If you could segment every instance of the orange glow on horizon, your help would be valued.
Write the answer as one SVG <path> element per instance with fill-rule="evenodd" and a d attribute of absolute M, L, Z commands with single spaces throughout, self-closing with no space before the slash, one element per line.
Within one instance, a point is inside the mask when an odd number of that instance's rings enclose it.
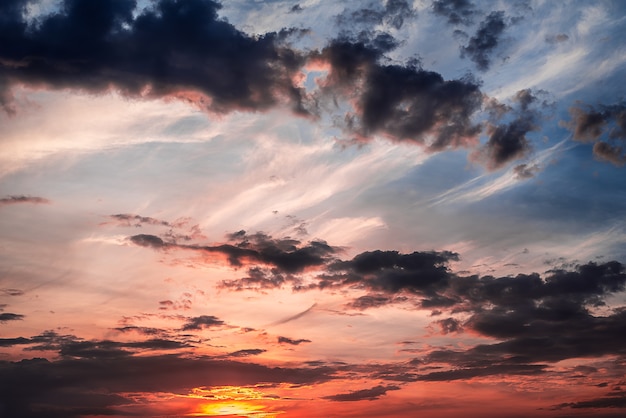
<path fill-rule="evenodd" d="M 202 388 L 194 388 L 191 394 L 185 397 L 196 399 L 204 399 L 208 401 L 198 405 L 196 412 L 190 414 L 187 416 L 204 417 L 235 417 L 258 418 L 276 418 L 282 411 L 266 411 L 267 405 L 260 404 L 259 401 L 266 400 L 275 400 L 275 398 L 266 396 L 265 394 L 253 388 L 240 387 L 234 386 L 223 386 L 225 387 Z"/>
<path fill-rule="evenodd" d="M 204 417 L 235 417 L 258 418 L 276 418 L 281 412 L 267 412 L 263 410 L 267 407 L 260 405 L 255 405 L 247 402 L 235 401 L 227 402 L 208 403 L 200 405 L 199 412 L 191 414 L 188 416 Z"/>

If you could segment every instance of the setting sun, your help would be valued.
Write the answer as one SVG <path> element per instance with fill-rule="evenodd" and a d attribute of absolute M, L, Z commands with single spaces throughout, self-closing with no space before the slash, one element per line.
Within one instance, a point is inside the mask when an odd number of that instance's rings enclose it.
<path fill-rule="evenodd" d="M 272 418 L 277 416 L 277 413 L 272 413 L 264 412 L 265 406 L 254 405 L 244 402 L 235 401 L 231 402 L 208 403 L 200 406 L 200 412 L 192 414 L 190 416 L 200 416 L 198 417 L 206 416 L 213 417 L 230 416 L 254 418 Z"/>

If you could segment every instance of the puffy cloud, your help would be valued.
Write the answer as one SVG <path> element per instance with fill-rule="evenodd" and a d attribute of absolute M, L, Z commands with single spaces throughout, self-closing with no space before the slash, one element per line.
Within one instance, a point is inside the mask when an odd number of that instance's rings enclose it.
<path fill-rule="evenodd" d="M 243 231 L 239 233 L 230 235 L 231 243 L 225 243 L 212 245 L 180 244 L 165 241 L 157 236 L 142 234 L 129 237 L 130 241 L 137 245 L 157 249 L 173 248 L 197 251 L 203 253 L 216 253 L 224 255 L 232 266 L 242 266 L 244 262 L 249 263 L 258 263 L 275 266 L 278 270 L 287 273 L 293 273 L 300 272 L 309 267 L 320 266 L 330 259 L 338 249 L 330 246 L 322 241 L 312 241 L 303 246 L 300 241 L 291 239 L 276 239 L 261 233 L 249 235 Z M 234 287 L 265 283 L 260 276 L 261 270 L 252 270 L 252 276 L 241 283 L 227 281 L 223 283 L 224 287 Z"/>
<path fill-rule="evenodd" d="M 594 142 L 593 153 L 599 160 L 607 161 L 617 166 L 622 166 L 626 161 L 625 143 L 626 139 L 626 104 L 620 103 L 614 105 L 586 106 L 582 104 L 570 108 L 571 120 L 567 122 L 561 122 L 561 125 L 571 130 L 573 135 L 574 140 L 582 142 Z"/>
<path fill-rule="evenodd" d="M 491 64 L 491 54 L 499 44 L 501 35 L 507 27 L 505 19 L 505 15 L 503 11 L 495 11 L 490 13 L 480 25 L 475 35 L 471 37 L 468 44 L 461 48 L 462 56 L 468 56 L 477 66 L 479 70 L 484 71 L 488 70 Z"/>
<path fill-rule="evenodd" d="M 512 106 L 500 103 L 492 99 L 487 102 L 487 109 L 493 120 L 487 123 L 486 132 L 488 136 L 488 141 L 471 154 L 471 158 L 484 164 L 488 169 L 493 170 L 499 169 L 514 160 L 522 158 L 529 154 L 532 148 L 531 143 L 527 136 L 528 133 L 539 129 L 539 120 L 542 116 L 542 110 L 551 106 L 546 99 L 541 97 L 547 95 L 545 91 L 532 91 L 528 88 L 517 92 L 512 99 Z M 519 177 L 526 178 L 532 173 L 532 169 L 524 170 L 525 165 L 515 172 Z M 499 121 L 507 115 L 512 115 L 513 119 L 509 121 Z"/>
<path fill-rule="evenodd" d="M 113 88 L 131 97 L 180 97 L 210 111 L 224 112 L 236 109 L 259 110 L 273 106 L 280 102 L 292 104 L 297 111 L 302 111 L 300 90 L 293 84 L 292 77 L 303 61 L 301 56 L 291 49 L 279 45 L 288 33 L 271 33 L 256 37 L 246 35 L 227 22 L 218 18 L 219 3 L 211 0 L 162 0 L 143 10 L 137 10 L 135 0 L 95 1 L 63 0 L 58 13 L 42 16 L 34 23 L 27 23 L 24 17 L 27 1 L 4 2 L 0 13 L 6 16 L 0 23 L 0 78 L 3 82 L 2 96 L 5 105 L 11 93 L 6 89 L 14 83 L 55 88 L 73 88 L 98 93 Z"/>

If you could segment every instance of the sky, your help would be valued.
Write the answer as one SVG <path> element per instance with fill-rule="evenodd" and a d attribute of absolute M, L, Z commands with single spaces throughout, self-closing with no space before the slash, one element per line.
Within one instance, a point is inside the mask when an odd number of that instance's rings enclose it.
<path fill-rule="evenodd" d="M 153 417 L 526 417 L 623 417 L 626 413 L 626 48 L 626 3 L 618 1 L 339 0 L 3 0 L 0 4 L 0 417 L 22 418 Z"/>

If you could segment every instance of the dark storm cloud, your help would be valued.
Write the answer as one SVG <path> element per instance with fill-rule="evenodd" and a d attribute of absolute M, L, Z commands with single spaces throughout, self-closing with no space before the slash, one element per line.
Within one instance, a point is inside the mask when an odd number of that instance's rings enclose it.
<path fill-rule="evenodd" d="M 362 30 L 353 36 L 333 40 L 320 51 L 299 52 L 288 46 L 287 40 L 295 31 L 288 30 L 251 37 L 218 17 L 219 4 L 210 0 L 158 0 L 148 9 L 138 10 L 133 0 L 100 1 L 63 0 L 58 13 L 42 16 L 35 22 L 27 23 L 23 16 L 24 2 L 12 2 L 4 6 L 8 16 L 0 22 L 0 86 L 5 86 L 2 97 L 9 98 L 11 85 L 17 84 L 54 89 L 72 88 L 97 93 L 116 90 L 129 97 L 155 98 L 174 97 L 192 102 L 209 111 L 262 110 L 288 103 L 297 114 L 319 114 L 322 98 L 332 97 L 355 105 L 354 111 L 346 115 L 345 128 L 363 141 L 378 133 L 393 140 L 414 142 L 435 151 L 474 144 L 481 127 L 472 122 L 472 115 L 480 109 L 482 98 L 478 82 L 469 76 L 456 80 L 444 80 L 440 74 L 422 69 L 415 62 L 391 65 L 382 64 L 383 55 L 397 47 L 399 43 L 390 34 L 373 30 Z M 362 9 L 354 19 L 385 23 L 399 29 L 415 13 L 408 1 L 389 0 L 380 8 Z M 314 92 L 307 93 L 292 82 L 308 64 L 321 61 L 330 66 L 330 72 Z M 477 47 L 471 44 L 467 54 L 477 55 Z"/>
<path fill-rule="evenodd" d="M 271 368 L 260 365 L 229 360 L 218 360 L 204 357 L 186 358 L 175 355 L 154 356 L 117 356 L 97 358 L 66 358 L 56 361 L 41 359 L 24 360 L 17 362 L 0 362 L 0 406 L 4 415 L 12 417 L 39 418 L 54 416 L 72 418 L 94 414 L 95 407 L 108 411 L 96 413 L 100 415 L 125 415 L 115 407 L 121 404 L 140 407 L 129 398 L 123 398 L 125 393 L 154 392 L 186 394 L 195 387 L 214 386 L 247 386 L 262 383 L 312 384 L 330 380 L 334 371 L 328 367 L 310 368 Z"/>
<path fill-rule="evenodd" d="M 454 370 L 432 373 L 421 378 L 427 380 L 442 380 L 477 377 L 492 374 L 512 374 L 541 371 L 542 367 L 532 368 L 539 363 L 553 363 L 572 358 L 598 358 L 609 355 L 626 357 L 626 309 L 620 307 L 607 316 L 597 316 L 592 313 L 591 308 L 605 305 L 607 296 L 626 290 L 626 274 L 624 266 L 616 261 L 602 264 L 589 263 L 579 266 L 573 271 L 558 270 L 550 272 L 543 278 L 537 274 L 522 274 L 515 277 L 455 277 L 450 279 L 451 286 L 444 292 L 458 303 L 449 308 L 452 313 L 470 313 L 469 318 L 462 323 L 463 328 L 500 341 L 490 344 L 480 344 L 465 350 L 435 350 L 420 361 L 429 364 L 448 364 Z"/>
<path fill-rule="evenodd" d="M 392 385 L 386 386 L 379 385 L 370 389 L 357 390 L 352 392 L 333 395 L 324 397 L 324 399 L 335 401 L 349 401 L 376 400 L 385 395 L 389 391 L 396 390 L 400 390 L 400 387 Z"/>
<path fill-rule="evenodd" d="M 221 320 L 214 316 L 206 315 L 196 317 L 188 318 L 186 323 L 183 325 L 182 329 L 183 331 L 194 330 L 199 330 L 212 327 L 217 327 L 225 325 L 224 321 Z"/>
<path fill-rule="evenodd" d="M 7 196 L 9 197 L 0 198 L 0 206 L 28 203 L 35 204 L 49 204 L 50 202 L 49 200 L 41 197 L 37 197 L 21 195 Z"/>
<path fill-rule="evenodd" d="M 478 69 L 482 71 L 488 70 L 491 64 L 491 55 L 500 42 L 500 38 L 507 26 L 505 19 L 505 15 L 503 11 L 495 11 L 490 13 L 480 25 L 475 35 L 471 37 L 467 45 L 461 48 L 461 53 L 462 57 L 467 56 L 476 64 Z"/>
<path fill-rule="evenodd" d="M 301 91 L 290 80 L 304 59 L 291 49 L 280 45 L 289 32 L 271 33 L 256 37 L 246 35 L 227 22 L 218 18 L 219 3 L 209 0 L 159 0 L 150 8 L 139 11 L 135 0 L 96 1 L 88 0 L 63 0 L 59 12 L 38 18 L 36 22 L 27 23 L 23 17 L 27 1 L 4 1 L 0 13 L 5 16 L 0 22 L 0 77 L 5 87 L 17 83 L 36 87 L 73 88 L 98 93 L 115 89 L 130 97 L 180 97 L 212 111 L 224 112 L 236 109 L 259 110 L 268 108 L 282 102 L 290 102 L 296 111 L 302 111 Z M 1 96 L 6 104 L 11 92 L 5 89 Z"/>
<path fill-rule="evenodd" d="M 24 315 L 12 313 L 0 313 L 0 323 L 2 323 L 10 321 L 22 320 L 24 317 Z"/>
<path fill-rule="evenodd" d="M 445 288 L 450 275 L 447 265 L 449 261 L 458 260 L 458 254 L 451 252 L 416 252 L 409 254 L 402 254 L 396 251 L 382 251 L 378 250 L 359 254 L 351 260 L 335 262 L 329 265 L 329 271 L 336 275 L 320 276 L 317 288 L 353 286 L 364 288 L 371 291 L 393 294 L 403 292 L 418 294 L 428 294 L 436 289 Z"/>
<path fill-rule="evenodd" d="M 292 339 L 287 337 L 279 336 L 278 339 L 278 343 L 283 344 L 298 345 L 302 343 L 310 343 L 311 341 L 312 340 L 304 339 Z"/>
<path fill-rule="evenodd" d="M 471 144 L 480 131 L 480 127 L 472 122 L 471 116 L 481 108 L 482 98 L 478 82 L 469 77 L 458 80 L 446 80 L 438 73 L 424 70 L 415 63 L 403 65 L 386 65 L 379 62 L 385 51 L 363 42 L 344 39 L 333 41 L 317 55 L 313 54 L 311 59 L 328 63 L 330 70 L 328 76 L 320 83 L 323 95 L 351 97 L 354 102 L 354 112 L 346 115 L 346 129 L 363 139 L 379 134 L 397 141 L 406 141 L 425 146 L 432 152 Z"/>
<path fill-rule="evenodd" d="M 581 105 L 570 108 L 571 120 L 567 122 L 562 122 L 561 125 L 571 130 L 573 134 L 573 139 L 582 142 L 590 142 L 594 143 L 593 150 L 593 154 L 600 160 L 609 162 L 617 166 L 623 166 L 626 162 L 626 103 L 620 103 L 615 105 L 602 105 L 597 107 Z"/>
<path fill-rule="evenodd" d="M 230 235 L 230 239 L 236 242 L 205 246 L 177 244 L 173 242 L 166 242 L 154 235 L 139 234 L 129 238 L 134 244 L 155 249 L 168 248 L 174 248 L 192 250 L 207 253 L 215 253 L 224 255 L 230 264 L 237 267 L 242 266 L 244 262 L 273 265 L 277 270 L 275 274 L 286 273 L 297 273 L 309 267 L 320 266 L 327 262 L 338 249 L 330 246 L 322 241 L 311 241 L 303 246 L 300 241 L 291 239 L 275 239 L 267 235 L 259 233 L 249 235 L 241 230 L 238 234 Z M 263 270 L 252 271 L 251 277 L 244 278 L 242 282 L 232 281 L 224 281 L 222 287 L 236 288 L 240 286 L 243 289 L 250 286 L 254 287 L 262 285 L 272 286 L 270 281 L 262 279 Z M 277 276 L 274 280 L 281 281 Z"/>
<path fill-rule="evenodd" d="M 434 13 L 443 17 L 447 18 L 448 23 L 454 25 L 471 25 L 477 12 L 473 3 L 467 0 L 435 0 L 432 5 L 432 9 Z"/>

